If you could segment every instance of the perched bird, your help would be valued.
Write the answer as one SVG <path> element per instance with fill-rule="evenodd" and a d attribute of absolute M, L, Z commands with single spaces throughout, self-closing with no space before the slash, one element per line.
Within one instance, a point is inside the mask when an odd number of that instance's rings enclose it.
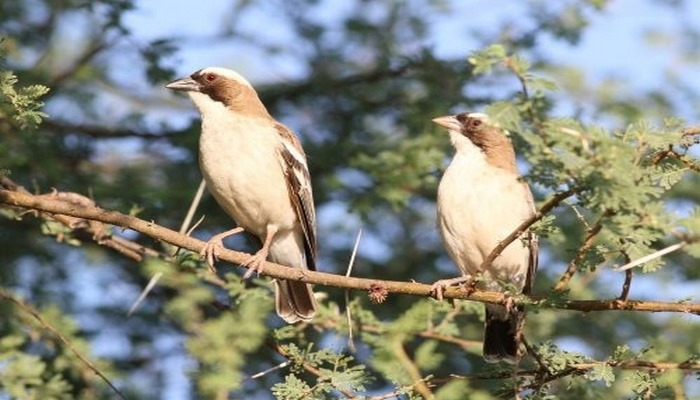
<path fill-rule="evenodd" d="M 254 271 L 259 273 L 261 263 L 265 260 L 292 267 L 314 270 L 317 250 L 315 212 L 310 177 L 303 148 L 293 132 L 270 115 L 251 84 L 236 72 L 225 68 L 209 67 L 197 71 L 187 77 L 176 80 L 166 85 L 168 89 L 187 92 L 201 114 L 202 124 L 199 145 L 199 164 L 207 187 L 219 204 L 238 224 L 237 228 L 215 235 L 208 242 L 202 253 L 212 269 L 219 249 L 223 248 L 223 239 L 243 231 L 251 233 L 261 241 L 262 247 L 248 262 L 247 278 Z M 317 306 L 310 285 L 299 281 L 276 280 L 276 313 L 287 322 L 308 321 L 314 316 Z"/>
<path fill-rule="evenodd" d="M 434 288 L 439 296 L 444 285 L 471 280 L 484 290 L 504 291 L 506 284 L 526 294 L 530 292 L 537 268 L 538 244 L 536 236 L 528 231 L 505 248 L 492 264 L 480 270 L 481 264 L 498 244 L 515 230 L 524 221 L 535 213 L 533 198 L 527 184 L 521 180 L 517 170 L 514 149 L 506 131 L 490 123 L 486 114 L 472 113 L 462 113 L 455 115 L 436 118 L 432 121 L 447 129 L 456 152 L 439 185 L 437 201 L 438 227 L 448 254 L 465 277 L 435 282 Z M 494 305 L 486 305 L 486 318 L 483 351 L 484 359 L 488 362 L 504 361 L 513 363 L 517 361 L 520 336 L 524 320 L 524 311 L 521 307 Z"/>

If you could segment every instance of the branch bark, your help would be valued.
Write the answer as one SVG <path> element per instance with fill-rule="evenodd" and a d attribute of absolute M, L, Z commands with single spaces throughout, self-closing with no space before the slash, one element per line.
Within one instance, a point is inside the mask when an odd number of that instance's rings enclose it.
<path fill-rule="evenodd" d="M 154 222 L 113 211 L 105 210 L 90 204 L 79 204 L 67 202 L 58 196 L 45 196 L 4 189 L 0 189 L 0 203 L 10 206 L 101 222 L 136 231 L 157 240 L 166 242 L 178 247 L 198 253 L 205 246 L 204 242 L 158 225 Z M 510 295 L 502 293 L 476 290 L 468 293 L 458 288 L 448 288 L 444 293 L 444 298 L 466 299 L 485 303 L 505 305 L 509 302 L 519 304 L 536 304 L 540 307 L 584 311 L 606 311 L 619 310 L 645 312 L 676 312 L 700 315 L 700 304 L 694 303 L 648 301 L 636 300 L 621 301 L 617 299 L 599 300 L 546 299 L 541 296 Z M 288 267 L 264 261 L 261 266 L 261 274 L 275 278 L 300 281 L 313 284 L 368 291 L 380 288 L 388 293 L 404 294 L 428 297 L 431 291 L 431 285 L 421 283 L 351 277 Z M 242 266 L 251 255 L 231 250 L 223 249 L 218 259 Z"/>
<path fill-rule="evenodd" d="M 568 285 L 571 279 L 578 270 L 580 264 L 584 259 L 586 254 L 595 242 L 595 238 L 601 230 L 603 220 L 612 215 L 612 211 L 606 210 L 599 218 L 593 226 L 587 229 L 587 233 L 580 248 L 577 252 L 573 260 L 568 265 L 566 270 L 554 287 L 553 290 L 558 291 L 563 291 Z"/>

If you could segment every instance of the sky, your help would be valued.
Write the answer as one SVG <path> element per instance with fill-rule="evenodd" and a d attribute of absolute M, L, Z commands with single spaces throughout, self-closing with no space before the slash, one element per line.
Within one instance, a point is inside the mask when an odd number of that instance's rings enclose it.
<path fill-rule="evenodd" d="M 679 21 L 679 14 L 659 5 L 660 1 L 616 0 L 611 2 L 603 13 L 591 13 L 591 24 L 584 34 L 581 43 L 575 46 L 548 39 L 543 47 L 556 60 L 583 66 L 594 80 L 610 76 L 628 76 L 632 87 L 655 87 L 663 83 L 666 72 L 690 73 L 694 71 L 678 70 L 677 43 L 652 48 L 645 40 L 654 28 L 669 32 L 678 32 L 682 24 L 691 24 L 700 18 L 700 2 L 690 0 Z M 139 2 L 138 11 L 128 15 L 127 23 L 138 37 L 153 38 L 166 36 L 183 37 L 193 35 L 205 38 L 211 36 L 219 29 L 221 16 L 225 15 L 229 6 L 228 2 L 200 2 L 194 11 L 186 0 L 171 1 L 165 14 L 159 2 Z M 433 13 L 430 19 L 431 40 L 427 44 L 435 47 L 438 56 L 451 57 L 465 56 L 476 48 L 476 43 L 465 43 L 462 39 L 468 31 L 492 24 L 506 16 L 522 15 L 526 2 L 502 0 L 494 3 L 490 0 L 448 2 L 454 7 L 448 13 Z M 269 59 L 255 49 L 220 43 L 213 47 L 196 42 L 183 48 L 180 54 L 181 62 L 178 68 L 184 75 L 205 66 L 220 65 L 237 69 L 252 82 L 292 79 L 301 72 L 291 59 L 276 60 L 271 66 L 267 63 Z M 240 21 L 239 25 L 244 31 L 255 32 L 271 42 L 282 40 L 290 33 L 287 27 L 280 25 L 272 13 L 263 8 L 260 12 L 251 13 L 250 18 Z M 345 10 L 341 2 L 332 2 L 333 6 L 325 7 L 319 14 L 319 20 L 336 20 Z M 469 15 L 468 24 L 464 23 L 465 15 Z M 264 26 L 264 30 L 256 32 L 258 26 Z M 693 82 L 700 87 L 700 79 Z M 454 34 L 459 35 L 459 40 L 454 40 Z"/>

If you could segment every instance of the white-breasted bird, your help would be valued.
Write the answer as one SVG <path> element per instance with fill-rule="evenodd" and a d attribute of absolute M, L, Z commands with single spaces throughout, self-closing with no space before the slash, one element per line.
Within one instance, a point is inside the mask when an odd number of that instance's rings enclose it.
<path fill-rule="evenodd" d="M 434 288 L 440 293 L 441 288 L 456 281 L 474 278 L 479 279 L 477 286 L 485 290 L 504 291 L 505 283 L 524 293 L 530 292 L 537 268 L 538 254 L 538 244 L 536 236 L 529 230 L 505 248 L 492 264 L 481 271 L 480 266 L 498 244 L 535 213 L 534 201 L 528 185 L 519 178 L 513 146 L 507 132 L 491 123 L 485 114 L 475 113 L 462 113 L 455 115 L 436 118 L 432 121 L 448 130 L 455 153 L 439 184 L 437 201 L 438 227 L 448 254 L 465 278 L 435 282 Z M 520 307 L 506 307 L 498 305 L 486 305 L 486 316 L 483 351 L 484 359 L 488 362 L 504 361 L 514 363 L 517 359 L 521 332 L 524 321 L 524 310 Z"/>
<path fill-rule="evenodd" d="M 293 132 L 270 115 L 252 85 L 235 71 L 217 67 L 208 67 L 165 85 L 169 89 L 187 92 L 201 114 L 202 124 L 199 146 L 199 164 L 207 187 L 219 204 L 237 223 L 238 227 L 216 235 L 209 240 L 202 254 L 212 267 L 219 248 L 223 248 L 222 239 L 245 230 L 258 238 L 263 246 L 249 261 L 246 276 L 259 269 L 261 262 L 265 260 L 292 267 L 314 270 L 317 251 L 315 211 L 310 177 L 303 148 Z M 299 281 L 275 280 L 276 313 L 287 322 L 308 321 L 314 316 L 317 306 L 310 285 Z"/>

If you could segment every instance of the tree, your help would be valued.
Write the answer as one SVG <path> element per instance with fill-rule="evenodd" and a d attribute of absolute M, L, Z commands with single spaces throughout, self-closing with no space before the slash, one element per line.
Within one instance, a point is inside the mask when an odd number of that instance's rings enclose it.
<path fill-rule="evenodd" d="M 697 395 L 699 304 L 688 297 L 697 294 L 700 220 L 697 209 L 699 132 L 684 104 L 698 101 L 698 89 L 677 74 L 663 87 L 629 91 L 616 81 L 588 82 L 586 66 L 558 65 L 543 47 L 543 39 L 576 47 L 590 22 L 608 10 L 602 1 L 530 2 L 519 7 L 517 18 L 502 14 L 496 24 L 482 25 L 459 39 L 469 43 L 453 58 L 440 55 L 435 36 L 431 23 L 465 18 L 458 2 L 352 2 L 337 10 L 328 1 L 235 2 L 221 19 L 221 28 L 209 37 L 141 37 L 129 19 L 143 13 L 144 4 L 122 0 L 58 2 L 3 1 L 0 5 L 0 26 L 4 35 L 0 83 L 1 237 L 3 260 L 0 324 L 0 393 L 10 398 L 178 398 L 484 398 L 682 398 Z M 203 240 L 233 224 L 206 195 L 194 215 L 206 217 L 189 236 L 178 232 L 200 180 L 195 161 L 199 120 L 177 115 L 193 107 L 158 88 L 175 75 L 175 64 L 192 43 L 206 49 L 231 41 L 247 51 L 228 64 L 256 72 L 262 64 L 269 79 L 277 62 L 294 80 L 253 81 L 271 113 L 301 134 L 309 158 L 318 213 L 322 273 L 308 275 L 324 298 L 317 320 L 285 327 L 273 315 L 269 279 L 240 280 L 242 253 L 226 251 L 214 277 L 196 254 Z M 446 135 L 429 123 L 432 117 L 465 110 L 484 110 L 511 133 L 541 213 L 529 223 L 541 234 L 541 265 L 533 296 L 448 290 L 452 302 L 431 300 L 427 283 L 457 274 L 440 245 L 434 226 L 434 196 L 440 172 L 451 155 Z M 511 300 L 527 305 L 527 353 L 518 367 L 483 364 L 480 353 L 482 302 L 501 303 Z M 697 37 L 693 24 L 679 24 L 679 32 L 661 32 L 652 38 L 674 40 Z M 136 312 L 126 316 L 136 297 L 154 276 L 161 277 Z M 688 4 L 650 2 L 646 5 L 682 16 Z M 295 278 L 284 266 L 265 264 L 265 276 Z M 691 63 L 698 50 L 689 43 L 678 43 L 680 59 Z M 351 276 L 344 277 L 360 227 L 363 233 Z M 239 238 L 226 243 L 230 249 L 254 251 L 256 244 Z M 645 261 L 621 273 L 611 267 Z"/>

